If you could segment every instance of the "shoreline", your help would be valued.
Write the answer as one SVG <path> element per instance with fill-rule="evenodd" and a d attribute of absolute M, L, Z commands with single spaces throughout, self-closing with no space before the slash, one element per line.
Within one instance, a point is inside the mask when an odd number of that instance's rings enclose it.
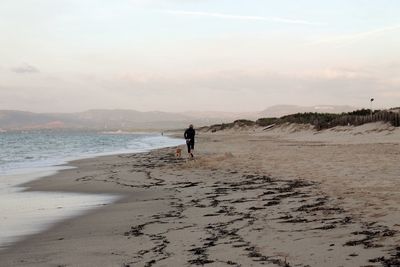
<path fill-rule="evenodd" d="M 55 224 L 62 222 L 70 218 L 79 216 L 87 212 L 116 201 L 122 196 L 110 194 L 87 193 L 63 191 L 51 191 L 45 192 L 38 190 L 33 190 L 26 185 L 31 182 L 46 177 L 56 176 L 60 171 L 64 170 L 73 169 L 68 165 L 62 166 L 55 166 L 37 169 L 33 172 L 21 172 L 2 176 L 0 195 L 0 199 L 2 203 L 2 221 L 0 235 L 1 239 L 0 246 L 0 250 L 5 250 L 9 247 L 19 242 L 22 242 L 32 236 L 44 232 Z"/>
<path fill-rule="evenodd" d="M 5 250 L 10 246 L 17 242 L 22 242 L 32 236 L 45 231 L 53 226 L 71 218 L 73 218 L 96 209 L 100 206 L 114 203 L 124 196 L 121 193 L 113 194 L 106 192 L 97 192 L 58 190 L 47 190 L 35 189 L 29 186 L 30 183 L 44 178 L 56 176 L 61 172 L 68 170 L 75 169 L 75 162 L 116 155 L 120 156 L 147 152 L 161 147 L 157 147 L 152 149 L 132 149 L 124 151 L 118 151 L 102 153 L 98 153 L 91 155 L 82 155 L 67 158 L 61 163 L 47 166 L 17 169 L 1 174 L 2 181 L 0 198 L 4 206 L 2 216 L 4 217 L 2 227 L 0 249 Z M 27 223 L 25 228 L 23 221 L 28 221 L 33 220 L 31 224 Z M 81 204 L 80 201 L 84 201 L 91 204 Z M 18 232 L 18 225 L 24 228 Z M 15 211 L 10 207 L 15 205 Z M 172 147 L 176 142 L 171 142 Z M 176 138 L 168 137 L 172 139 Z"/>
<path fill-rule="evenodd" d="M 80 192 L 102 192 L 126 194 L 117 202 L 84 215 L 59 223 L 45 232 L 32 237 L 0 252 L 1 266 L 51 266 L 56 264 L 66 266 L 153 266 L 174 266 L 206 264 L 222 266 L 257 266 L 264 263 L 273 266 L 295 266 L 299 264 L 314 266 L 382 266 L 384 262 L 399 260 L 392 255 L 399 240 L 398 236 L 399 228 L 395 222 L 399 218 L 397 194 L 394 190 L 399 155 L 395 152 L 398 147 L 391 144 L 317 145 L 309 142 L 285 140 L 270 136 L 244 133 L 243 135 L 224 134 L 216 135 L 201 134 L 196 150 L 197 157 L 195 161 L 175 159 L 171 147 L 138 154 L 115 155 L 76 161 L 77 168 L 62 171 L 55 175 L 28 183 L 30 190 Z M 381 179 L 386 189 L 393 188 L 385 193 L 374 184 L 374 175 L 381 170 L 370 159 L 371 150 L 375 153 L 374 157 L 386 160 Z M 372 176 L 365 176 L 369 171 Z"/>
<path fill-rule="evenodd" d="M 18 169 L 12 169 L 5 172 L 0 172 L 0 176 L 26 175 L 31 175 L 36 176 L 35 174 L 49 170 L 50 171 L 57 171 L 66 168 L 70 167 L 69 163 L 76 161 L 93 158 L 105 156 L 119 155 L 145 152 L 156 149 L 173 146 L 180 145 L 178 144 L 173 144 L 167 145 L 163 145 L 158 147 L 151 148 L 127 148 L 114 151 L 102 152 L 98 152 L 90 154 L 80 154 L 76 156 L 69 156 L 62 159 L 60 158 L 58 162 L 40 166 L 26 167 L 21 167 Z M 142 134 L 144 135 L 149 134 L 151 136 L 156 136 L 155 133 L 146 133 L 131 132 L 122 135 Z M 162 137 L 166 137 L 175 140 L 180 139 L 176 136 L 178 135 L 171 134 L 167 135 L 162 135 Z M 112 135 L 121 135 L 116 133 L 117 134 L 109 134 Z"/>

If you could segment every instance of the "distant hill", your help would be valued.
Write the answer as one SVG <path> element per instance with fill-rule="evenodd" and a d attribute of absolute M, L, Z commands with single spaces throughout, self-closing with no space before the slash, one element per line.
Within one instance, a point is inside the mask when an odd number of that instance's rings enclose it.
<path fill-rule="evenodd" d="M 258 118 L 265 117 L 275 117 L 279 118 L 279 117 L 291 114 L 300 113 L 312 112 L 323 113 L 337 113 L 350 112 L 357 109 L 356 107 L 348 106 L 325 105 L 313 106 L 306 106 L 286 105 L 277 105 L 268 108 L 258 113 Z"/>
<path fill-rule="evenodd" d="M 6 130 L 10 129 L 31 128 L 47 128 L 52 126 L 55 122 L 59 123 L 58 118 L 50 114 L 41 114 L 29 112 L 22 111 L 6 110 L 0 110 L 0 129 Z"/>
<path fill-rule="evenodd" d="M 187 111 L 182 114 L 184 114 L 193 118 L 204 118 L 222 120 L 226 121 L 226 120 L 230 121 L 245 118 L 251 119 L 250 118 L 256 119 L 258 115 L 258 112 L 231 112 L 211 111 Z"/>
<path fill-rule="evenodd" d="M 351 111 L 355 108 L 347 106 L 324 106 L 306 107 L 285 105 L 269 107 L 261 112 L 236 113 L 234 112 L 219 112 L 207 111 L 203 112 L 193 111 L 174 113 L 156 111 L 150 112 L 142 112 L 134 110 L 123 110 L 119 109 L 111 110 L 90 110 L 82 112 L 72 113 L 36 113 L 23 111 L 9 110 L 0 110 L 0 130 L 51 129 L 85 129 L 108 130 L 136 130 L 140 129 L 147 130 L 164 130 L 182 128 L 186 127 L 191 123 L 197 127 L 214 124 L 227 122 L 240 119 L 251 119 L 253 120 L 264 117 L 279 117 L 285 115 L 302 112 L 319 112 L 338 113 Z"/>
<path fill-rule="evenodd" d="M 152 112 L 143 112 L 132 110 L 92 110 L 76 113 L 35 113 L 23 111 L 7 110 L 0 110 L 0 130 L 16 130 L 39 129 L 85 129 L 108 130 L 116 130 L 121 129 L 125 130 L 144 129 L 150 130 L 155 129 L 159 130 L 168 129 L 173 129 L 186 127 L 191 123 L 200 126 L 223 122 L 224 120 L 228 120 L 228 117 L 225 118 L 216 116 L 205 116 L 198 114 L 175 113 L 161 112 L 156 111 Z"/>

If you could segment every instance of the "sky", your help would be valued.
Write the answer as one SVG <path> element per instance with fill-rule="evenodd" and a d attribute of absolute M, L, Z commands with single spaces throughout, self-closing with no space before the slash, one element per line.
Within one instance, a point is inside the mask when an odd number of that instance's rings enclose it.
<path fill-rule="evenodd" d="M 91 109 L 133 109 L 143 111 L 233 111 L 237 112 L 258 111 L 274 105 L 289 104 L 306 106 L 317 105 L 348 105 L 368 108 L 370 98 L 374 98 L 375 108 L 400 107 L 400 0 L 337 0 L 333 1 L 305 0 L 87 0 L 0 0 L 0 109 L 11 109 L 38 112 L 76 112 Z"/>

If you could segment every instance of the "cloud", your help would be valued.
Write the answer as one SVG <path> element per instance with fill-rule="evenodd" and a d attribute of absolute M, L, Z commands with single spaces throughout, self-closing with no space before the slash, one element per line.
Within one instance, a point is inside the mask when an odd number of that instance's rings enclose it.
<path fill-rule="evenodd" d="M 365 70 L 345 68 L 326 68 L 324 69 L 312 70 L 299 72 L 296 76 L 299 77 L 310 79 L 320 79 L 327 80 L 344 79 L 342 80 L 348 79 L 346 80 L 353 79 L 368 79 L 374 76 L 369 72 Z"/>
<path fill-rule="evenodd" d="M 252 16 L 239 15 L 227 14 L 223 13 L 205 12 L 192 11 L 176 10 L 154 10 L 157 12 L 170 14 L 177 15 L 187 16 L 206 17 L 210 17 L 223 19 L 240 20 L 266 21 L 272 22 L 292 24 L 314 25 L 316 24 L 305 20 L 292 19 L 277 17 Z"/>
<path fill-rule="evenodd" d="M 309 43 L 310 45 L 331 44 L 338 44 L 340 45 L 347 44 L 355 42 L 360 41 L 367 38 L 376 36 L 377 35 L 387 33 L 394 31 L 400 30 L 400 25 L 393 25 L 395 26 L 390 26 L 376 29 L 363 32 L 354 33 L 352 34 L 335 36 L 333 37 L 320 39 Z"/>
<path fill-rule="evenodd" d="M 34 66 L 30 65 L 25 63 L 17 67 L 12 68 L 11 70 L 16 73 L 21 74 L 29 74 L 38 73 L 40 72 L 39 69 Z"/>

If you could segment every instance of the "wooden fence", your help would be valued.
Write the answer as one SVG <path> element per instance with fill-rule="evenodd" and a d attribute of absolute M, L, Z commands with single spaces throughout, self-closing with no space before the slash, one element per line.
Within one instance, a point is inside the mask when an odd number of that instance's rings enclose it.
<path fill-rule="evenodd" d="M 358 115 L 345 115 L 338 117 L 340 118 L 335 119 L 329 123 L 329 127 L 341 126 L 350 125 L 355 125 L 355 126 L 378 121 L 387 122 L 396 127 L 400 127 L 400 113 L 396 112 L 385 111 L 381 111 L 371 115 L 366 115 L 362 116 Z"/>

